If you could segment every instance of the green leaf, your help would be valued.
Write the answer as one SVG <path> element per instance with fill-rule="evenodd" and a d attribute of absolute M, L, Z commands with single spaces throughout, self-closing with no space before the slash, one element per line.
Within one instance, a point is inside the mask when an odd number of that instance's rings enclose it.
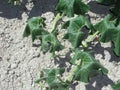
<path fill-rule="evenodd" d="M 84 13 L 88 12 L 89 8 L 89 6 L 83 3 L 82 0 L 59 0 L 59 2 L 56 8 L 56 9 L 59 13 L 63 13 L 67 15 L 69 17 L 73 17 L 74 15 L 75 14 L 79 14 L 77 15 L 82 14 L 86 14 Z"/>
<path fill-rule="evenodd" d="M 63 68 L 60 68 L 56 69 L 44 69 L 43 71 L 45 72 L 44 76 L 37 80 L 36 83 L 38 83 L 44 80 L 49 86 L 51 88 L 55 88 L 58 87 L 56 88 L 60 87 L 58 88 L 62 87 L 62 89 L 65 85 L 66 86 L 65 82 L 60 79 L 62 75 L 65 71 L 65 69 Z"/>
<path fill-rule="evenodd" d="M 63 27 L 68 29 L 68 31 L 66 35 L 65 34 L 64 38 L 69 40 L 73 46 L 75 48 L 79 47 L 79 46 L 84 38 L 85 38 L 85 34 L 80 30 L 84 27 L 87 26 L 87 19 L 83 16 L 77 16 L 76 18 L 72 19 L 71 20 L 66 22 L 63 26 Z"/>
<path fill-rule="evenodd" d="M 120 56 L 120 27 L 119 30 L 117 34 L 116 33 L 116 37 L 113 42 L 114 44 L 114 48 L 115 46 L 114 50 L 115 54 L 119 56 Z"/>
<path fill-rule="evenodd" d="M 33 42 L 36 38 L 37 39 L 38 36 L 39 38 L 42 34 L 43 33 L 47 32 L 46 33 L 48 32 L 44 30 L 45 25 L 44 20 L 45 22 L 45 18 L 41 17 L 34 17 L 30 19 L 29 19 L 23 34 L 23 37 L 29 37 L 27 36 L 31 35 L 32 39 Z"/>
<path fill-rule="evenodd" d="M 75 54 L 71 61 L 69 61 L 73 64 L 74 64 L 78 61 L 76 60 L 81 60 L 81 61 L 80 65 L 77 65 L 77 70 L 73 73 L 75 73 L 75 80 L 79 80 L 87 83 L 88 81 L 89 83 L 90 78 L 97 75 L 102 71 L 105 75 L 108 73 L 108 70 L 105 68 L 98 62 L 87 52 L 81 51 L 77 49 L 75 52 Z"/>
<path fill-rule="evenodd" d="M 100 39 L 100 41 L 103 42 L 107 42 L 112 41 L 114 44 L 115 49 L 114 50 L 115 54 L 119 56 L 120 54 L 120 25 L 116 26 L 115 24 L 116 20 L 111 20 L 111 18 L 109 15 L 104 18 L 106 19 L 104 19 L 100 22 L 95 25 L 95 29 L 99 31 L 100 31 L 100 36 L 101 34 Z"/>
<path fill-rule="evenodd" d="M 43 35 L 42 36 L 42 43 L 41 50 L 45 52 L 49 50 L 51 51 L 49 52 L 53 52 L 58 51 L 64 48 L 65 47 L 61 45 L 61 44 L 55 35 L 56 34 L 50 33 L 49 34 Z"/>
<path fill-rule="evenodd" d="M 83 15 L 89 11 L 90 7 L 81 0 L 75 0 L 74 7 L 74 13 L 78 15 L 81 14 Z"/>
<path fill-rule="evenodd" d="M 120 90 L 120 82 L 112 86 L 114 90 Z"/>
<path fill-rule="evenodd" d="M 111 21 L 110 18 L 111 20 L 111 16 L 109 15 L 107 15 L 104 19 L 95 25 L 95 29 L 101 32 L 101 34 L 100 41 L 104 42 L 108 42 L 115 37 L 115 35 L 117 32 L 115 25 L 115 21 Z"/>
<path fill-rule="evenodd" d="M 23 37 L 28 37 L 30 34 L 32 38 L 32 42 L 33 41 L 36 39 L 40 39 L 42 44 L 41 45 L 41 49 L 43 52 L 47 52 L 48 50 L 53 53 L 56 51 L 58 51 L 64 48 L 61 44 L 57 38 L 58 30 L 53 31 L 55 32 L 50 33 L 46 30 L 44 29 L 45 27 L 45 22 L 44 24 L 45 18 L 39 17 L 34 17 L 29 20 L 27 25 L 26 26 L 25 30 L 23 34 Z"/>
<path fill-rule="evenodd" d="M 67 29 L 70 23 L 70 21 L 66 21 L 62 26 L 62 29 Z"/>

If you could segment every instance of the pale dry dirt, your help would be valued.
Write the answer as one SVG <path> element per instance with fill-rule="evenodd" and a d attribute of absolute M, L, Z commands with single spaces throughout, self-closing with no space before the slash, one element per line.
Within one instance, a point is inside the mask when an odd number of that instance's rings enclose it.
<path fill-rule="evenodd" d="M 43 16 L 47 18 L 46 21 L 48 30 L 51 29 L 53 19 L 55 15 L 55 6 L 57 2 L 57 0 L 34 0 L 34 3 L 29 0 L 28 1 L 30 2 L 25 2 L 26 0 L 24 2 L 21 6 L 13 6 L 7 3 L 7 0 L 0 0 L 0 90 L 40 90 L 39 85 L 38 85 L 33 82 L 37 79 L 37 76 L 38 72 L 44 68 L 49 68 L 54 67 L 55 63 L 58 66 L 67 66 L 66 62 L 70 59 L 69 55 L 65 56 L 67 57 L 62 57 L 61 59 L 56 61 L 50 60 L 50 55 L 49 53 L 43 54 L 40 50 L 39 45 L 40 47 L 40 43 L 39 41 L 35 41 L 33 45 L 30 37 L 26 38 L 23 39 L 22 35 L 27 21 L 29 17 L 30 18 L 36 16 Z M 71 86 L 71 90 L 112 90 L 111 85 L 112 85 L 120 80 L 120 57 L 116 57 L 113 52 L 113 46 L 110 42 L 105 44 L 101 43 L 93 42 L 90 48 L 90 49 L 94 50 L 94 54 L 93 54 L 97 60 L 99 60 L 101 64 L 109 70 L 108 76 L 104 76 L 101 74 L 92 79 L 89 84 L 81 83 L 75 83 L 75 84 Z M 91 19 L 92 22 L 95 23 L 102 19 L 108 13 L 108 7 L 102 6 L 103 5 L 98 5 L 95 1 L 91 0 L 83 0 L 91 6 L 91 12 L 89 12 Z M 64 50 L 63 54 L 64 53 L 68 52 L 68 50 Z"/>

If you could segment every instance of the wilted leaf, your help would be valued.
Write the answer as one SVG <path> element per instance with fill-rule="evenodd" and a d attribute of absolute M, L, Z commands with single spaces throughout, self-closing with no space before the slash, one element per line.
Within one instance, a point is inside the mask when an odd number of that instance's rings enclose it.
<path fill-rule="evenodd" d="M 119 56 L 120 54 L 120 25 L 116 26 L 115 27 L 115 22 L 117 21 L 113 20 L 110 20 L 111 17 L 109 15 L 107 16 L 100 22 L 95 25 L 95 29 L 99 31 L 100 31 L 100 36 L 101 34 L 100 39 L 100 41 L 103 42 L 107 42 L 112 41 L 114 43 L 115 49 L 114 48 L 115 54 Z"/>
<path fill-rule="evenodd" d="M 37 40 L 38 35 L 39 37 L 43 34 L 41 33 L 48 32 L 44 30 L 45 25 L 44 20 L 45 22 L 45 18 L 39 17 L 34 17 L 30 19 L 29 19 L 23 34 L 23 37 L 29 37 L 27 36 L 31 35 L 32 39 L 33 42 L 36 38 Z"/>
<path fill-rule="evenodd" d="M 89 6 L 83 3 L 82 0 L 59 0 L 59 2 L 56 8 L 56 9 L 59 13 L 63 13 L 67 15 L 69 17 L 73 17 L 74 15 L 75 14 L 79 14 L 77 15 L 81 14 L 85 14 L 89 9 Z"/>
<path fill-rule="evenodd" d="M 85 38 L 85 34 L 80 30 L 84 27 L 87 26 L 87 19 L 83 16 L 77 16 L 77 17 L 71 20 L 66 22 L 63 26 L 63 28 L 67 28 L 68 30 L 67 34 L 64 36 L 64 38 L 69 40 L 73 46 L 74 48 L 79 47 L 79 46 L 84 38 Z"/>
<path fill-rule="evenodd" d="M 73 64 L 76 64 L 74 63 L 78 60 L 81 60 L 81 64 L 79 65 L 77 65 L 77 69 L 75 73 L 75 80 L 79 80 L 85 82 L 89 82 L 90 78 L 99 74 L 101 71 L 105 74 L 109 73 L 107 72 L 109 71 L 105 68 L 98 62 L 88 53 L 83 51 L 81 51 L 77 49 L 75 52 L 75 54 L 71 61 L 69 61 Z"/>
<path fill-rule="evenodd" d="M 101 32 L 101 34 L 100 41 L 104 42 L 108 42 L 115 37 L 115 35 L 117 32 L 115 25 L 115 21 L 112 21 L 110 20 L 111 16 L 109 15 L 107 16 L 101 21 L 95 25 L 95 29 Z"/>
<path fill-rule="evenodd" d="M 50 49 L 50 52 L 53 52 L 58 51 L 64 48 L 59 41 L 55 35 L 51 33 L 44 35 L 42 35 L 42 44 L 41 49 L 46 52 L 46 51 Z"/>
<path fill-rule="evenodd" d="M 62 88 L 63 86 L 63 89 L 65 85 L 66 87 L 66 84 L 58 78 L 61 78 L 61 75 L 64 73 L 65 69 L 64 68 L 60 68 L 58 69 L 44 69 L 45 75 L 36 81 L 36 83 L 38 83 L 44 80 L 49 86 L 51 88 L 60 88 L 61 87 Z"/>
<path fill-rule="evenodd" d="M 115 46 L 114 50 L 115 54 L 119 56 L 120 56 L 120 27 L 119 30 L 117 34 L 116 33 L 116 37 L 113 42 L 114 44 L 114 48 Z"/>
<path fill-rule="evenodd" d="M 120 82 L 112 86 L 114 90 L 120 90 Z"/>
<path fill-rule="evenodd" d="M 23 37 L 27 37 L 27 36 L 31 35 L 32 39 L 33 42 L 35 39 L 40 39 L 41 41 L 41 46 L 42 44 L 41 49 L 41 50 L 45 52 L 49 50 L 51 51 L 49 52 L 53 52 L 58 51 L 62 49 L 63 49 L 63 47 L 57 38 L 57 35 L 58 33 L 56 29 L 55 32 L 50 33 L 46 30 L 44 29 L 45 27 L 45 22 L 44 24 L 45 18 L 39 17 L 35 17 L 33 18 L 32 18 L 29 20 L 27 25 L 26 26 L 25 30 L 23 34 Z"/>

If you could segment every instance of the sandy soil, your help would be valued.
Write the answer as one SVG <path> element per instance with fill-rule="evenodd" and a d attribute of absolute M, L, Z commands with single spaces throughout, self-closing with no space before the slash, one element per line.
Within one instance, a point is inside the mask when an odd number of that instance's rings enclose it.
<path fill-rule="evenodd" d="M 0 90 L 38 90 L 40 89 L 38 85 L 33 82 L 37 79 L 37 74 L 41 69 L 46 68 L 54 67 L 54 61 L 51 61 L 50 58 L 49 53 L 43 54 L 40 50 L 39 45 L 40 47 L 40 42 L 36 41 L 37 44 L 32 45 L 31 38 L 24 38 L 23 40 L 22 36 L 26 23 L 27 19 L 36 16 L 43 16 L 47 18 L 47 22 L 46 20 L 48 30 L 49 29 L 51 29 L 51 24 L 53 20 L 55 13 L 54 9 L 57 2 L 57 0 L 34 0 L 34 4 L 29 0 L 29 3 L 25 2 L 20 6 L 14 6 L 7 4 L 7 0 L 0 0 Z M 106 43 L 106 44 L 94 42 L 92 46 L 90 47 L 94 50 L 94 54 L 95 58 L 101 62 L 103 66 L 105 66 L 109 71 L 109 72 L 108 76 L 99 75 L 91 80 L 91 82 L 87 84 L 83 83 L 81 83 L 78 85 L 76 84 L 72 86 L 71 90 L 112 90 L 111 86 L 115 83 L 120 80 L 120 57 L 116 57 L 112 51 L 111 47 L 113 47 L 111 43 Z M 99 5 L 94 1 L 90 0 L 84 0 L 88 2 L 91 7 L 91 12 L 89 12 L 91 19 L 93 23 L 97 22 L 103 18 L 108 13 L 108 7 L 103 6 Z M 63 61 L 70 58 L 66 56 L 65 58 L 60 58 L 63 60 L 56 62 L 60 65 L 66 65 L 65 61 Z"/>

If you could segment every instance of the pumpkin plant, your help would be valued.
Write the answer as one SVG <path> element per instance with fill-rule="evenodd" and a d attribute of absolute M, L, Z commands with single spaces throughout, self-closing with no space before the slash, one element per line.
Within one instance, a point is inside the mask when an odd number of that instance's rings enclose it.
<path fill-rule="evenodd" d="M 74 53 L 73 57 L 71 57 L 69 64 L 70 64 L 74 67 L 70 70 L 68 77 L 65 79 L 63 79 L 63 75 L 65 72 L 66 67 L 60 68 L 61 67 L 50 69 L 44 69 L 41 73 L 38 80 L 34 81 L 40 84 L 41 88 L 46 88 L 46 90 L 69 90 L 71 84 L 75 82 L 75 81 L 88 83 L 92 77 L 94 77 L 100 73 L 104 73 L 102 74 L 107 76 L 108 70 L 99 63 L 92 55 L 90 51 L 88 51 L 91 41 L 92 43 L 98 34 L 99 38 L 98 42 L 102 42 L 104 43 L 109 42 L 113 42 L 114 48 L 114 53 L 118 56 L 120 56 L 120 5 L 120 1 L 118 0 L 97 0 L 98 3 L 105 5 L 109 5 L 111 13 L 106 16 L 101 21 L 96 23 L 97 24 L 92 24 L 88 18 L 87 14 L 90 9 L 90 5 L 86 4 L 81 0 L 59 0 L 58 5 L 57 3 L 56 9 L 57 13 L 55 19 L 54 17 L 53 26 L 51 32 L 49 32 L 46 28 L 45 20 L 47 20 L 43 17 L 34 17 L 28 20 L 26 27 L 23 34 L 23 37 L 27 37 L 30 35 L 32 39 L 33 42 L 37 39 L 41 41 L 41 45 L 40 47 L 42 52 L 48 52 L 52 53 L 53 57 L 53 58 L 57 57 L 55 53 L 56 51 L 60 52 L 59 51 L 65 48 L 61 43 L 59 40 L 58 35 L 59 35 L 59 31 L 62 29 L 66 29 L 67 32 L 62 39 L 68 40 L 71 43 L 72 47 L 72 52 L 70 53 Z M 59 27 L 58 29 L 58 21 L 60 21 L 65 15 L 68 19 L 68 21 L 62 22 L 61 21 L 62 25 L 61 29 Z M 120 90 L 119 84 L 116 85 L 112 87 L 116 90 Z M 90 37 L 86 39 L 86 32 L 85 34 L 83 27 L 87 31 Z M 10 3 L 14 3 L 14 1 L 19 1 L 17 0 L 9 0 Z"/>

